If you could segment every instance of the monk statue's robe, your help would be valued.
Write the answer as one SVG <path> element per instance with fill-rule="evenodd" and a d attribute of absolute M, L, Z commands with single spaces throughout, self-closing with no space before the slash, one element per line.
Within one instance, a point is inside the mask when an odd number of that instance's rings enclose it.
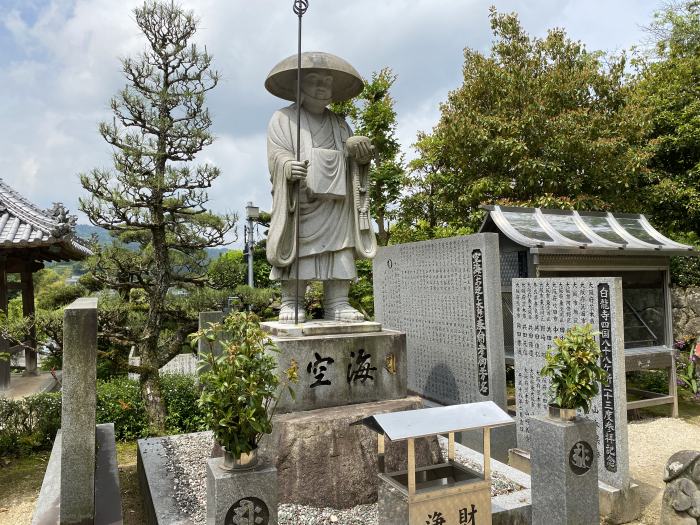
<path fill-rule="evenodd" d="M 296 279 L 296 258 L 295 243 L 296 229 L 295 212 L 298 204 L 300 215 L 299 238 L 299 277 L 300 281 L 315 280 L 326 281 L 356 279 L 355 257 L 373 257 L 376 250 L 376 241 L 370 228 L 367 206 L 358 205 L 358 192 L 366 192 L 366 179 L 362 188 L 358 178 L 346 151 L 345 143 L 353 133 L 345 120 L 326 109 L 319 116 L 301 108 L 301 138 L 300 159 L 309 161 L 307 178 L 301 184 L 299 203 L 296 202 L 296 186 L 289 178 L 291 161 L 296 160 L 296 104 L 275 112 L 269 124 L 267 138 L 268 162 L 272 185 L 272 215 L 267 244 L 267 257 L 272 266 L 271 279 L 284 281 Z"/>

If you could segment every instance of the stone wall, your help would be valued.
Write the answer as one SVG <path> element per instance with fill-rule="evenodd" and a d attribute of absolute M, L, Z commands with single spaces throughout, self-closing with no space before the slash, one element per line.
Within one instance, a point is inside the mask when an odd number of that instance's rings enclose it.
<path fill-rule="evenodd" d="M 674 287 L 671 290 L 673 313 L 673 332 L 675 340 L 687 335 L 700 335 L 700 287 L 690 286 L 686 288 Z"/>

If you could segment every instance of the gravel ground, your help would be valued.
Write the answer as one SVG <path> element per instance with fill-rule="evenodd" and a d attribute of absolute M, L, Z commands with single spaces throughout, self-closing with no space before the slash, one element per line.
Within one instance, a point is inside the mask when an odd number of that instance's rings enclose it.
<path fill-rule="evenodd" d="M 212 450 L 213 437 L 210 431 L 204 433 L 172 436 L 163 442 L 168 452 L 167 470 L 175 474 L 176 482 L 175 497 L 184 513 L 197 525 L 203 525 L 206 520 L 206 474 L 205 463 Z M 377 523 L 377 504 L 360 505 L 350 509 L 342 510 L 326 508 L 318 508 L 299 505 L 281 504 L 278 510 L 278 520 L 280 525 L 324 525 L 328 524 L 347 525 L 369 525 Z M 492 487 L 492 495 L 499 495 L 519 490 L 520 486 L 500 475 L 494 475 Z M 482 467 L 456 452 L 456 460 L 477 471 L 482 472 Z M 443 449 L 443 454 L 447 455 L 447 440 L 443 439 L 440 444 Z"/>
<path fill-rule="evenodd" d="M 661 501 L 665 485 L 662 479 L 665 463 L 672 454 L 678 451 L 688 449 L 698 449 L 700 441 L 700 426 L 685 421 L 681 419 L 665 418 L 659 418 L 630 422 L 628 426 L 629 446 L 630 476 L 640 485 L 643 510 L 639 523 L 646 525 L 655 525 L 659 523 L 659 516 Z"/>

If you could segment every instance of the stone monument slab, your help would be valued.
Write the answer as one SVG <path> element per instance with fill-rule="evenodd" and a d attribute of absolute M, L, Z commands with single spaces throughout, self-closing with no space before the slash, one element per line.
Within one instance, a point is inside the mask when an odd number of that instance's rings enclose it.
<path fill-rule="evenodd" d="M 599 480 L 616 488 L 625 489 L 629 487 L 629 465 L 626 402 L 622 289 L 621 279 L 613 277 L 595 277 L 591 278 L 546 278 L 513 280 L 513 323 L 516 379 L 517 429 L 518 448 L 531 450 L 531 433 L 528 420 L 533 416 L 545 416 L 550 398 L 550 379 L 540 376 L 539 372 L 544 365 L 546 350 L 553 345 L 553 339 L 561 336 L 574 325 L 591 324 L 596 332 L 600 332 L 598 338 L 602 351 L 601 366 L 607 370 L 610 378 L 593 401 L 589 418 L 597 423 L 597 438 Z"/>
<path fill-rule="evenodd" d="M 467 403 L 491 400 L 505 410 L 506 404 L 498 236 L 495 232 L 411 243 L 379 248 L 373 264 L 375 308 L 376 319 L 386 328 L 406 332 L 408 361 L 408 389 L 443 404 Z"/>
<path fill-rule="evenodd" d="M 295 362 L 299 368 L 299 382 L 290 386 L 296 394 L 293 399 L 288 393 L 284 393 L 277 407 L 278 413 L 309 410 L 344 405 L 402 398 L 406 396 L 406 378 L 407 362 L 405 348 L 405 335 L 396 331 L 384 330 L 380 332 L 292 337 L 270 337 L 281 351 L 275 354 L 278 364 L 278 375 L 283 376 L 288 368 Z"/>
<path fill-rule="evenodd" d="M 95 475 L 96 367 L 97 341 L 97 298 L 80 298 L 64 309 L 64 319 L 63 388 L 61 427 L 62 431 L 60 513 L 62 523 L 82 523 L 95 518 L 95 503 L 94 499 Z"/>

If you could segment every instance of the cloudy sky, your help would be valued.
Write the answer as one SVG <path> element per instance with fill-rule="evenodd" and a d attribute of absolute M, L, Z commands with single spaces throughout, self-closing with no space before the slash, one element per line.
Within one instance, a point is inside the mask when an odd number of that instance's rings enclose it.
<path fill-rule="evenodd" d="M 0 177 L 44 208 L 59 200 L 75 211 L 78 197 L 83 193 L 76 174 L 110 165 L 111 150 L 96 132 L 99 120 L 111 119 L 107 102 L 123 85 L 118 58 L 139 52 L 145 45 L 130 11 L 142 2 L 130 0 L 0 0 Z M 527 32 L 541 36 L 551 27 L 564 27 L 572 38 L 583 41 L 589 49 L 623 50 L 645 39 L 643 28 L 661 3 L 656 0 L 313 0 L 304 20 L 303 49 L 330 51 L 348 60 L 365 76 L 388 65 L 399 76 L 393 92 L 399 119 L 398 136 L 408 157 L 412 155 L 411 146 L 418 130 L 430 130 L 439 116 L 438 106 L 450 90 L 460 86 L 464 47 L 487 51 L 492 40 L 488 20 L 488 7 L 493 4 L 501 11 L 517 11 Z M 264 91 L 263 82 L 272 65 L 296 51 L 296 19 L 291 10 L 292 0 L 182 0 L 182 4 L 202 19 L 197 38 L 214 56 L 216 68 L 223 79 L 209 99 L 217 141 L 199 155 L 200 160 L 218 165 L 223 172 L 210 193 L 213 210 L 241 212 L 249 199 L 267 210 L 270 200 L 265 150 L 265 128 L 272 112 L 285 103 Z"/>

